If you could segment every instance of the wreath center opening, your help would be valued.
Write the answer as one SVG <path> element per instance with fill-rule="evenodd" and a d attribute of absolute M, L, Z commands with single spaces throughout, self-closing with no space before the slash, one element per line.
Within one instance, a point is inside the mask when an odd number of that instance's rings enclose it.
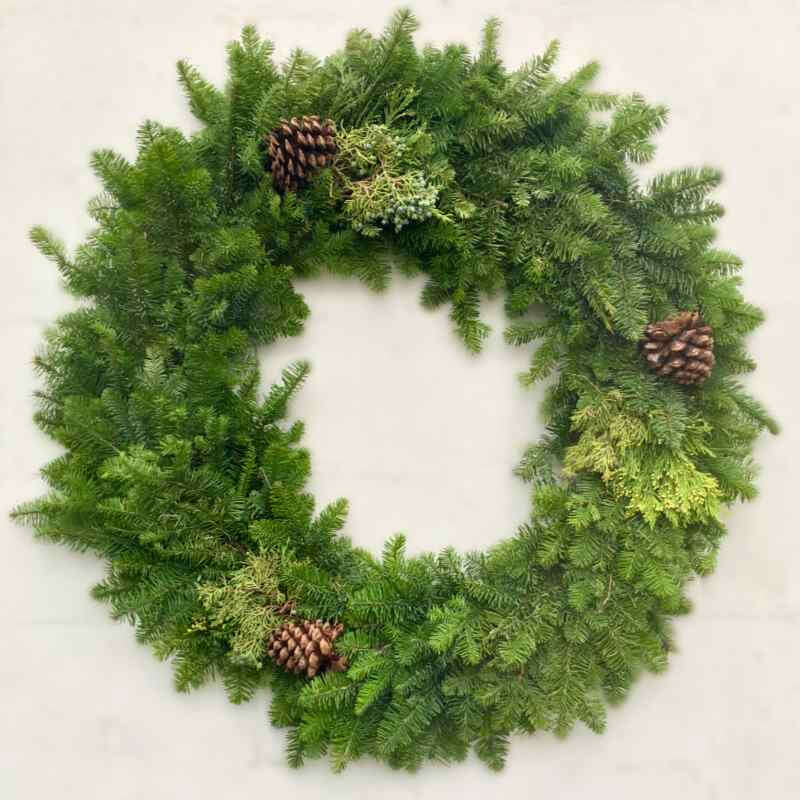
<path fill-rule="evenodd" d="M 410 552 L 439 549 L 451 545 L 460 550 L 488 548 L 513 530 L 529 516 L 529 487 L 511 474 L 529 443 L 537 440 L 544 429 L 536 410 L 545 387 L 523 388 L 516 377 L 529 366 L 530 349 L 507 346 L 501 335 L 507 323 L 500 298 L 483 303 L 482 316 L 493 330 L 481 354 L 470 354 L 453 331 L 446 309 L 427 310 L 418 303 L 424 279 L 394 275 L 387 291 L 374 293 L 358 281 L 328 276 L 297 283 L 312 311 L 301 334 L 259 349 L 262 390 L 266 390 L 288 364 L 301 359 L 311 363 L 311 374 L 289 406 L 289 419 L 305 422 L 304 446 L 310 450 L 312 471 L 309 487 L 320 507 L 343 495 L 350 504 L 346 532 L 357 545 L 376 551 L 392 532 L 407 532 Z"/>

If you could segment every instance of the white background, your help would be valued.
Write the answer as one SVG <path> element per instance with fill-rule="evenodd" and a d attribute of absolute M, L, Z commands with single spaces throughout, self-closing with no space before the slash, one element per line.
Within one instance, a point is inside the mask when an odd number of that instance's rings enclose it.
<path fill-rule="evenodd" d="M 748 383 L 784 424 L 782 437 L 761 439 L 756 454 L 763 467 L 760 499 L 729 514 L 730 531 L 715 574 L 691 587 L 697 610 L 676 623 L 679 648 L 666 675 L 642 679 L 600 737 L 579 728 L 563 743 L 548 735 L 514 738 L 506 771 L 495 776 L 474 759 L 453 768 L 427 766 L 414 777 L 364 761 L 333 777 L 323 761 L 292 772 L 283 763 L 284 734 L 267 726 L 265 695 L 242 707 L 231 706 L 217 686 L 184 697 L 172 691 L 170 669 L 136 644 L 129 626 L 113 624 L 86 591 L 103 572 L 97 560 L 38 542 L 6 519 L 8 508 L 43 491 L 37 469 L 59 451 L 31 424 L 33 377 L 30 363 L 46 325 L 71 306 L 52 267 L 25 240 L 28 227 L 43 222 L 74 247 L 89 228 L 83 206 L 97 188 L 87 164 L 90 149 L 109 146 L 133 157 L 135 128 L 146 116 L 189 129 L 192 124 L 175 80 L 174 61 L 185 55 L 218 83 L 224 76 L 224 44 L 250 21 L 276 40 L 281 58 L 296 44 L 323 55 L 340 46 L 349 27 L 380 30 L 395 3 L 305 0 L 267 3 L 244 0 L 0 0 L 0 356 L 3 368 L 0 401 L 0 798 L 99 798 L 412 797 L 674 798 L 789 798 L 798 796 L 800 549 L 795 502 L 799 437 L 797 332 L 800 315 L 798 188 L 798 8 L 795 0 L 658 0 L 420 3 L 421 41 L 463 40 L 475 46 L 483 19 L 491 12 L 505 20 L 503 53 L 514 66 L 558 37 L 563 45 L 560 75 L 594 57 L 604 64 L 600 87 L 638 92 L 671 108 L 670 124 L 659 138 L 658 168 L 707 163 L 722 167 L 727 178 L 717 196 L 728 208 L 718 243 L 744 257 L 746 296 L 766 309 L 769 321 L 750 340 L 760 367 Z M 388 534 L 405 529 L 412 550 L 483 547 L 511 533 L 527 512 L 526 490 L 509 474 L 523 447 L 540 430 L 535 393 L 524 393 L 513 378 L 526 358 L 492 339 L 484 356 L 471 359 L 451 334 L 446 313 L 424 313 L 416 302 L 419 283 L 398 279 L 391 293 L 378 298 L 356 285 L 328 279 L 307 287 L 313 313 L 305 336 L 264 353 L 265 381 L 296 355 L 311 358 L 315 371 L 291 411 L 306 419 L 315 468 L 313 487 L 322 501 L 346 494 L 353 504 L 349 532 L 358 543 L 377 550 Z M 488 319 L 503 327 L 498 304 L 487 308 Z"/>

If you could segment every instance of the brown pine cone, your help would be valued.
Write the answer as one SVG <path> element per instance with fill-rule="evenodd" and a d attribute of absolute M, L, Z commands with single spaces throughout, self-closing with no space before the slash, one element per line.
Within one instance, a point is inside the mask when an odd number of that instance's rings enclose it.
<path fill-rule="evenodd" d="M 712 328 L 704 323 L 699 313 L 695 311 L 684 311 L 674 316 L 646 326 L 641 344 L 643 353 L 649 365 L 658 375 L 668 377 L 683 385 L 702 384 L 710 374 L 715 362 L 713 351 L 714 343 Z"/>
<path fill-rule="evenodd" d="M 265 144 L 267 152 L 267 165 L 272 174 L 274 186 L 278 192 L 295 191 L 305 186 L 315 171 L 332 163 L 333 157 L 337 150 L 335 125 L 331 119 L 322 120 L 317 116 L 304 116 L 300 119 L 293 117 L 289 120 L 284 120 L 265 137 Z"/>
<path fill-rule="evenodd" d="M 272 633 L 267 644 L 267 652 L 272 659 L 286 671 L 306 675 L 309 679 L 327 669 L 334 671 L 344 671 L 348 665 L 347 658 L 336 653 L 334 647 L 335 640 L 343 630 L 341 623 L 333 624 L 319 620 L 304 620 L 288 620 Z"/>

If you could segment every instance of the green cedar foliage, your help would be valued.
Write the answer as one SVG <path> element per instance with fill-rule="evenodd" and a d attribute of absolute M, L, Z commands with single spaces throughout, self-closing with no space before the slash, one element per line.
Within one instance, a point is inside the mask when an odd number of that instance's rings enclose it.
<path fill-rule="evenodd" d="M 624 697 L 638 672 L 664 669 L 671 644 L 669 618 L 687 610 L 686 582 L 713 569 L 724 505 L 754 496 L 752 446 L 759 432 L 776 426 L 738 380 L 754 366 L 742 342 L 763 316 L 740 296 L 737 257 L 713 247 L 715 221 L 723 211 L 709 196 L 721 178 L 712 168 L 676 170 L 640 186 L 634 167 L 654 156 L 652 140 L 667 114 L 638 95 L 620 97 L 591 90 L 598 66 L 590 63 L 565 79 L 553 75 L 557 44 L 512 72 L 498 58 L 498 23 L 490 20 L 476 56 L 461 45 L 415 47 L 413 14 L 399 10 L 381 36 L 353 30 L 343 49 L 322 61 L 296 50 L 283 65 L 272 62 L 272 46 L 248 26 L 228 50 L 230 78 L 220 91 L 182 61 L 178 75 L 202 129 L 191 137 L 149 121 L 140 127 L 136 161 L 102 150 L 91 158 L 103 191 L 89 206 L 97 227 L 72 257 L 42 228 L 32 230 L 33 243 L 58 266 L 67 288 L 85 302 L 54 325 L 36 365 L 43 379 L 35 420 L 65 451 L 42 470 L 51 492 L 14 512 L 44 537 L 102 557 L 108 576 L 92 590 L 162 658 L 171 660 L 181 691 L 218 676 L 236 703 L 270 684 L 272 723 L 289 728 L 290 763 L 326 754 L 336 770 L 364 754 L 401 768 L 463 759 L 471 747 L 492 769 L 502 766 L 511 733 L 549 730 L 565 735 L 578 720 L 597 732 L 605 727 L 605 706 Z M 293 281 L 326 268 L 384 288 L 393 264 L 426 274 L 425 306 L 449 305 L 453 324 L 469 350 L 478 351 L 488 331 L 479 314 L 481 296 L 502 290 L 509 316 L 508 343 L 533 349 L 526 384 L 554 374 L 544 405 L 548 433 L 525 453 L 517 473 L 533 487 L 530 522 L 486 553 L 406 556 L 402 536 L 388 540 L 380 559 L 353 547 L 343 535 L 345 501 L 316 512 L 305 486 L 311 467 L 299 424 L 286 422 L 288 404 L 309 366 L 294 363 L 266 396 L 259 396 L 255 347 L 300 332 L 308 310 Z M 716 330 L 718 362 L 703 388 L 690 391 L 654 377 L 639 356 L 636 343 L 646 322 L 695 307 Z M 281 117 L 314 113 L 337 121 L 343 156 L 300 194 L 275 194 L 258 143 Z M 277 671 L 259 649 L 285 597 L 305 616 L 341 619 L 346 629 L 336 646 L 349 657 L 350 670 L 306 680 Z"/>

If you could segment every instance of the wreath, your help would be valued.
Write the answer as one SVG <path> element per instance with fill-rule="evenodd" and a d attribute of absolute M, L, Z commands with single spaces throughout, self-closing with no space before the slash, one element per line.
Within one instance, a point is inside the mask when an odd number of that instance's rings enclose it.
<path fill-rule="evenodd" d="M 45 229 L 33 228 L 32 241 L 58 267 L 68 290 L 87 301 L 57 321 L 35 363 L 43 378 L 35 421 L 66 450 L 42 469 L 51 493 L 13 512 L 46 539 L 95 553 L 107 562 L 107 575 L 91 592 L 136 628 L 137 638 L 173 664 L 177 689 L 185 691 L 218 677 L 236 704 L 271 686 L 271 722 L 289 728 L 289 762 L 328 754 L 334 770 L 365 754 L 402 768 L 464 759 L 471 747 L 492 769 L 502 767 L 512 733 L 548 730 L 565 735 L 578 720 L 601 732 L 608 705 L 625 698 L 639 672 L 664 670 L 672 646 L 670 618 L 688 611 L 687 581 L 712 570 L 724 528 L 719 516 L 726 505 L 755 495 L 752 445 L 760 432 L 777 426 L 737 378 L 755 367 L 742 342 L 763 314 L 741 298 L 738 257 L 712 246 L 722 207 L 708 197 L 722 177 L 713 167 L 678 169 L 640 184 L 635 166 L 650 160 L 667 110 L 640 97 L 594 91 L 595 62 L 562 79 L 553 74 L 557 43 L 512 72 L 498 58 L 498 21 L 488 20 L 476 56 L 461 44 L 415 47 L 415 17 L 401 9 L 380 36 L 353 30 L 343 49 L 321 61 L 300 49 L 276 66 L 270 44 L 249 27 L 228 48 L 229 79 L 221 91 L 181 60 L 177 73 L 201 128 L 190 136 L 148 120 L 139 127 L 136 162 L 104 149 L 91 157 L 104 191 L 88 207 L 97 226 L 72 256 Z M 327 269 L 384 290 L 394 269 L 425 274 L 424 306 L 448 305 L 455 330 L 469 350 L 478 352 L 489 330 L 479 316 L 481 296 L 504 292 L 509 345 L 534 347 L 525 385 L 551 376 L 543 406 L 547 433 L 526 450 L 515 473 L 531 484 L 532 516 L 513 535 L 484 552 L 406 555 L 403 536 L 389 538 L 378 558 L 343 537 L 347 503 L 339 499 L 317 513 L 305 486 L 311 469 L 300 422 L 286 422 L 288 402 L 309 371 L 306 363 L 293 363 L 266 394 L 260 392 L 256 348 L 301 331 L 309 311 L 294 282 Z"/>

